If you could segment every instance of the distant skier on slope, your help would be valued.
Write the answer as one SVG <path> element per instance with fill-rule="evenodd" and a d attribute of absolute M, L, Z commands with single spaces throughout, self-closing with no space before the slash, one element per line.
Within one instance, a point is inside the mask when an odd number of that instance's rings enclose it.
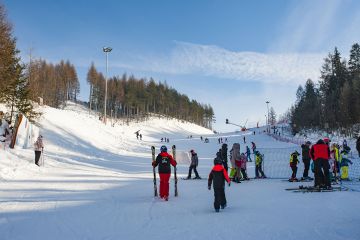
<path fill-rule="evenodd" d="M 253 162 L 252 161 L 251 156 L 250 149 L 247 145 L 246 147 L 246 151 L 247 161 Z"/>
<path fill-rule="evenodd" d="M 152 162 L 152 165 L 155 169 L 155 167 L 159 166 L 158 169 L 160 180 L 160 185 L 159 190 L 160 194 L 160 198 L 166 200 L 164 201 L 168 201 L 169 193 L 169 181 L 171 173 L 171 169 L 170 164 L 175 167 L 176 167 L 177 163 L 171 155 L 167 153 L 167 147 L 163 145 L 162 147 L 161 145 L 160 151 L 161 151 L 156 158 L 156 160 Z"/>
<path fill-rule="evenodd" d="M 230 187 L 230 180 L 228 176 L 227 172 L 222 165 L 222 160 L 219 152 L 218 152 L 216 157 L 214 160 L 214 166 L 211 171 L 209 175 L 208 182 L 208 189 L 211 190 L 211 186 L 213 183 L 214 195 L 214 207 L 216 212 L 219 212 L 220 206 L 223 210 L 226 207 L 227 203 L 225 193 L 225 179 Z"/>

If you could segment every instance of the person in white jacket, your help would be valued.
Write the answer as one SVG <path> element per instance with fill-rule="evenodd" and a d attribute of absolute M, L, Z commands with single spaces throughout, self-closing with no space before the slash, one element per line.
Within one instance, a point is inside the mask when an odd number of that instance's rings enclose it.
<path fill-rule="evenodd" d="M 34 143 L 35 155 L 35 164 L 38 166 L 40 166 L 39 163 L 40 158 L 43 151 L 44 146 L 43 141 L 43 137 L 42 135 L 38 135 L 40 136 L 38 137 L 36 142 Z"/>

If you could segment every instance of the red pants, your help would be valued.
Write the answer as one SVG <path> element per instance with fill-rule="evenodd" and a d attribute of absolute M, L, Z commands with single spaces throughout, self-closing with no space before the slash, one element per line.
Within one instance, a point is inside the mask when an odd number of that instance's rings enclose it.
<path fill-rule="evenodd" d="M 164 198 L 169 196 L 169 185 L 170 173 L 159 173 L 160 179 L 160 188 L 159 190 L 160 194 L 160 198 Z"/>

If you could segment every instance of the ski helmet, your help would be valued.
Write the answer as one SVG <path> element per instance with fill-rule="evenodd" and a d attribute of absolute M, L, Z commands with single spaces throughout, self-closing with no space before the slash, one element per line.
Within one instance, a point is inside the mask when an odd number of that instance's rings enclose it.
<path fill-rule="evenodd" d="M 160 151 L 163 152 L 167 152 L 167 147 L 164 145 L 160 147 Z"/>

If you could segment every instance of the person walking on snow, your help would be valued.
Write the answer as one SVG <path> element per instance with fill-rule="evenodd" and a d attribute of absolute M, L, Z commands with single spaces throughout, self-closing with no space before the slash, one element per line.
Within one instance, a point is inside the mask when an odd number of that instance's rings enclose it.
<path fill-rule="evenodd" d="M 253 153 L 255 154 L 256 150 L 256 146 L 254 142 L 251 142 L 252 146 Z"/>
<path fill-rule="evenodd" d="M 314 162 L 315 180 L 315 187 L 317 188 L 324 187 L 328 189 L 331 189 L 331 185 L 329 175 L 329 168 L 330 168 L 328 160 L 330 156 L 330 151 L 329 147 L 325 142 L 325 141 L 321 139 L 317 141 L 317 143 L 312 146 L 310 152 L 312 158 Z"/>
<path fill-rule="evenodd" d="M 213 185 L 214 193 L 214 207 L 216 212 L 219 212 L 220 206 L 222 210 L 226 207 L 227 203 L 225 193 L 225 181 L 227 182 L 229 187 L 230 187 L 230 180 L 228 176 L 228 174 L 224 167 L 222 165 L 222 160 L 219 152 L 217 155 L 215 159 L 214 160 L 214 166 L 211 171 L 209 175 L 208 182 L 208 189 L 211 190 L 211 185 Z"/>
<path fill-rule="evenodd" d="M 197 169 L 198 163 L 198 158 L 197 153 L 193 150 L 190 151 L 191 155 L 191 163 L 189 169 L 189 171 L 187 179 L 191 179 L 191 174 L 193 169 L 194 170 L 195 176 L 194 180 L 195 179 L 201 179 L 201 178 L 198 173 L 196 167 Z"/>
<path fill-rule="evenodd" d="M 249 180 L 249 179 L 246 172 L 246 168 L 247 158 L 244 153 L 241 153 L 240 160 L 240 165 L 242 177 L 242 180 Z"/>
<path fill-rule="evenodd" d="M 167 147 L 163 145 L 162 147 L 161 145 L 160 151 L 161 151 L 156 158 L 156 160 L 152 162 L 152 165 L 155 169 L 155 167 L 159 166 L 158 169 L 160 180 L 160 188 L 159 190 L 160 194 L 160 198 L 165 199 L 163 200 L 168 201 L 169 193 L 169 181 L 171 173 L 171 169 L 170 164 L 175 167 L 176 167 L 177 163 L 171 155 L 167 153 Z"/>
<path fill-rule="evenodd" d="M 40 166 L 39 161 L 44 148 L 43 139 L 42 135 L 38 135 L 40 136 L 38 137 L 36 142 L 34 143 L 35 155 L 35 164 L 38 166 Z"/>
<path fill-rule="evenodd" d="M 297 165 L 299 162 L 298 157 L 300 154 L 296 151 L 292 153 L 291 152 L 290 159 L 290 167 L 292 170 L 292 174 L 290 179 L 289 180 L 290 182 L 294 182 L 296 181 L 297 183 L 298 179 L 296 178 L 297 170 Z"/>
<path fill-rule="evenodd" d="M 222 143 L 221 153 L 221 157 L 223 164 L 224 167 L 227 172 L 228 170 L 228 157 L 227 152 L 228 150 L 227 145 L 225 142 L 223 145 Z"/>

